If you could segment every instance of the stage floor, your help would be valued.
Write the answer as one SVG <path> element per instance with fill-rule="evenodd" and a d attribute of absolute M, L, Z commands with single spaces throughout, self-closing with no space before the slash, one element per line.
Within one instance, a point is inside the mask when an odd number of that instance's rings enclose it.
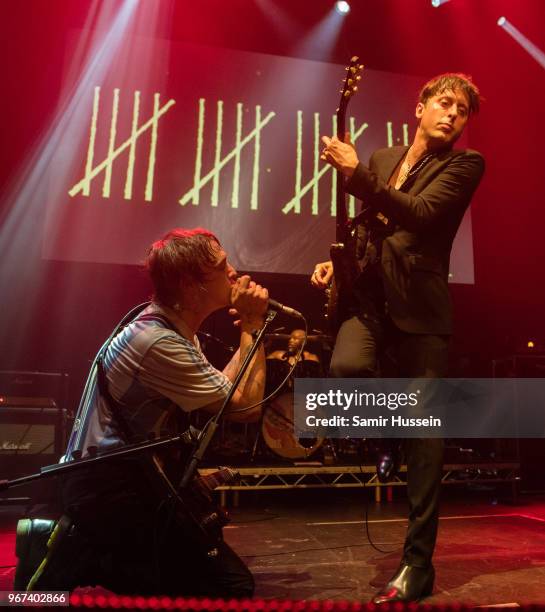
<path fill-rule="evenodd" d="M 386 581 L 397 567 L 406 528 L 406 503 L 401 493 L 394 502 L 375 504 L 372 491 L 350 490 L 251 492 L 241 495 L 239 508 L 232 510 L 233 521 L 225 530 L 226 539 L 248 564 L 255 576 L 257 598 L 357 600 L 367 601 L 378 587 Z M 444 490 L 438 542 L 435 557 L 437 579 L 433 596 L 426 600 L 430 603 L 469 603 L 479 605 L 536 603 L 545 601 L 545 495 L 521 496 L 517 505 L 503 505 L 494 498 L 494 491 L 457 490 Z M 14 530 L 20 507 L 0 507 L 0 590 L 10 590 L 14 571 Z M 386 552 L 380 552 L 369 544 L 365 524 L 365 499 L 368 494 L 369 534 L 374 544 Z"/>

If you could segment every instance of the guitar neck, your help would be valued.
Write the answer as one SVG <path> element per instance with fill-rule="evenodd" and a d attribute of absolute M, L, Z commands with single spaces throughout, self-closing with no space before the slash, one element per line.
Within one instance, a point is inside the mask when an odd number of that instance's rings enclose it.
<path fill-rule="evenodd" d="M 336 243 L 346 243 L 349 230 L 349 223 L 346 205 L 346 196 L 344 186 L 345 178 L 341 171 L 336 170 Z M 345 128 L 345 114 L 344 109 L 337 112 L 337 137 L 342 141 L 344 140 Z"/>
<path fill-rule="evenodd" d="M 346 112 L 349 101 L 351 97 L 357 90 L 357 83 L 361 78 L 360 73 L 363 68 L 357 56 L 353 56 L 350 61 L 349 65 L 346 69 L 347 73 L 344 81 L 339 104 L 336 115 L 336 135 L 339 140 L 344 141 L 346 126 Z M 343 175 L 340 171 L 336 171 L 336 242 L 346 244 L 350 238 L 350 229 L 348 216 L 346 206 L 345 183 L 345 179 Z"/>

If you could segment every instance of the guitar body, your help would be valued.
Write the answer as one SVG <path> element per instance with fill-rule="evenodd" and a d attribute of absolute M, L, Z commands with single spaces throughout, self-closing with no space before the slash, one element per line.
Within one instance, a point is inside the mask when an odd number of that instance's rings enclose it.
<path fill-rule="evenodd" d="M 348 318 L 353 286 L 359 271 L 356 256 L 356 233 L 348 217 L 346 206 L 346 197 L 344 187 L 344 177 L 341 172 L 337 171 L 336 194 L 336 242 L 330 246 L 330 258 L 333 264 L 334 276 L 328 291 L 327 318 L 331 333 L 335 335 L 343 321 Z M 361 77 L 359 73 L 364 67 L 359 63 L 358 57 L 352 57 L 349 65 L 341 94 L 341 99 L 336 113 L 337 127 L 337 138 L 344 141 L 346 117 L 346 111 L 349 99 L 357 90 L 357 84 Z"/>
<path fill-rule="evenodd" d="M 190 431 L 186 431 L 182 436 L 189 443 L 182 450 L 182 456 L 176 451 L 167 455 L 163 453 L 156 453 L 140 459 L 139 463 L 141 470 L 158 499 L 173 502 L 178 522 L 186 531 L 188 538 L 192 540 L 206 553 L 216 547 L 222 539 L 222 529 L 230 520 L 227 513 L 215 500 L 212 494 L 216 487 L 237 483 L 239 476 L 238 472 L 227 467 L 208 471 L 203 475 L 196 473 L 185 488 L 179 488 L 178 484 L 182 475 L 182 465 L 192 454 L 187 452 L 192 448 Z"/>
<path fill-rule="evenodd" d="M 239 473 L 227 467 L 223 467 L 204 475 L 197 475 L 189 485 L 187 493 L 181 492 L 186 508 L 190 510 L 191 516 L 201 530 L 213 541 L 218 542 L 222 537 L 221 529 L 230 522 L 230 517 L 224 508 L 217 504 L 212 495 L 213 490 L 220 486 L 235 484 L 239 479 Z"/>
<path fill-rule="evenodd" d="M 358 273 L 355 254 L 355 244 L 341 245 L 335 243 L 330 246 L 330 258 L 333 264 L 334 274 L 331 284 L 327 291 L 328 298 L 327 309 L 327 314 L 328 324 L 331 332 L 336 334 L 342 322 L 350 316 L 349 309 L 352 299 L 352 289 Z"/>

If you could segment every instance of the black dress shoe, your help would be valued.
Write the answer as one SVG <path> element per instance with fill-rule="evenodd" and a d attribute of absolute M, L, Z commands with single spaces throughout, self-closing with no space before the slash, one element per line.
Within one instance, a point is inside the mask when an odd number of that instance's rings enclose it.
<path fill-rule="evenodd" d="M 381 453 L 378 457 L 376 465 L 376 471 L 379 482 L 384 483 L 390 482 L 397 474 L 399 467 L 399 453 L 395 450 L 392 449 Z"/>
<path fill-rule="evenodd" d="M 378 605 L 396 602 L 407 602 L 418 601 L 432 594 L 435 575 L 433 566 L 426 568 L 416 567 L 402 564 L 392 578 L 385 587 L 378 592 L 371 602 Z"/>

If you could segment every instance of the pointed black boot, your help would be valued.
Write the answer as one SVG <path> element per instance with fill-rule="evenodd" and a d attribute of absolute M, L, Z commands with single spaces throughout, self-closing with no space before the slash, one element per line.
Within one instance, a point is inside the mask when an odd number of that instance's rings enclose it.
<path fill-rule="evenodd" d="M 377 605 L 398 602 L 413 602 L 418 601 L 432 594 L 433 589 L 435 574 L 433 566 L 426 568 L 416 567 L 402 564 L 387 585 L 376 594 L 371 602 Z"/>

